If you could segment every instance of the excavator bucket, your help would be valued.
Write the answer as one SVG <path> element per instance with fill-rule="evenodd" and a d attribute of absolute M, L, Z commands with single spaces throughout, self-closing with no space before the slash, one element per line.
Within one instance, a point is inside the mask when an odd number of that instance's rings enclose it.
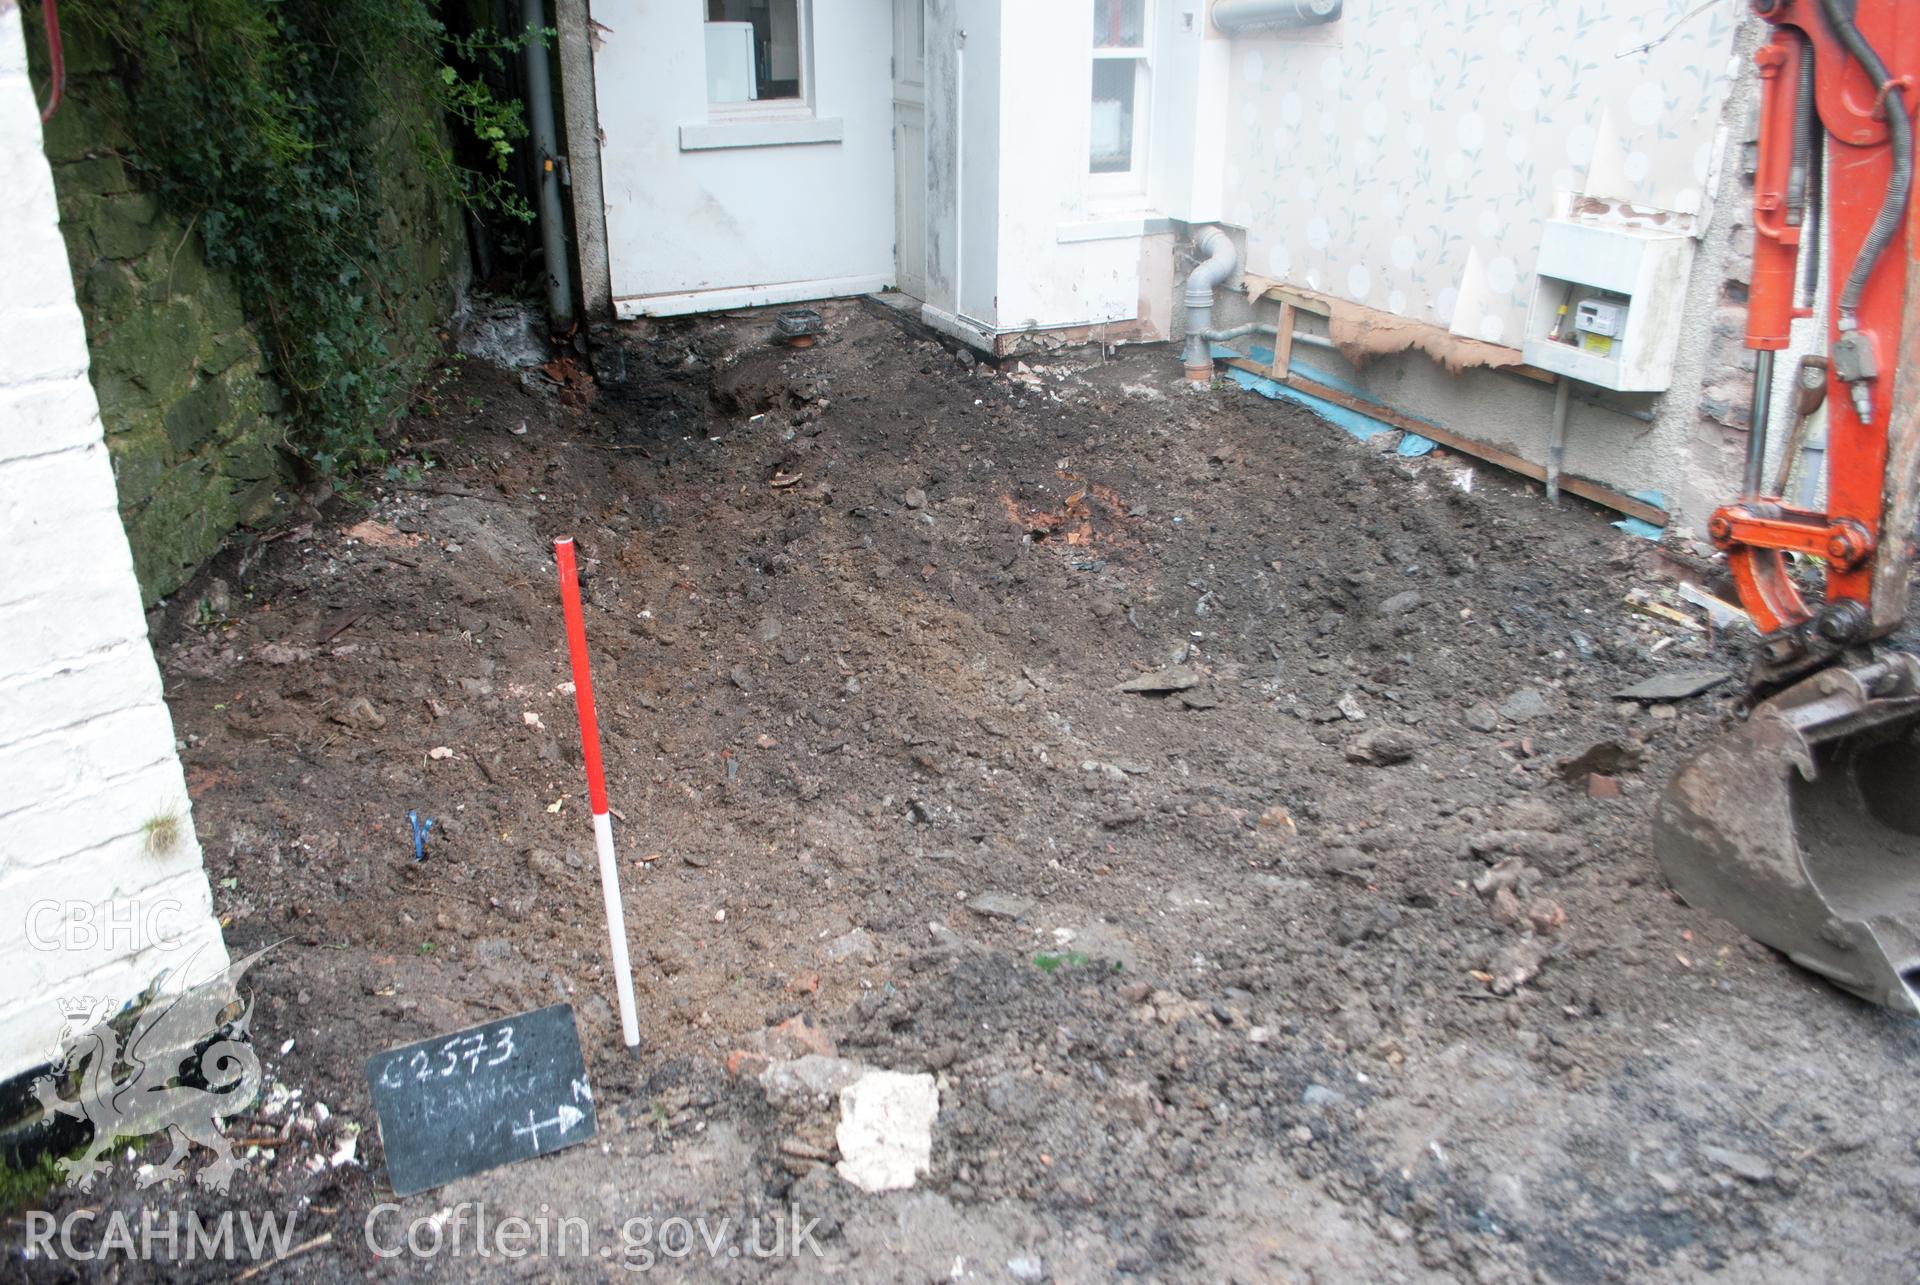
<path fill-rule="evenodd" d="M 1720 916 L 1829 981 L 1890 1010 L 1920 1015 L 1920 695 L 1920 668 L 1910 656 L 1890 655 L 1866 667 L 1828 669 L 1755 706 L 1749 718 L 1685 764 L 1672 780 L 1655 811 L 1655 853 L 1673 887 L 1687 903 Z"/>

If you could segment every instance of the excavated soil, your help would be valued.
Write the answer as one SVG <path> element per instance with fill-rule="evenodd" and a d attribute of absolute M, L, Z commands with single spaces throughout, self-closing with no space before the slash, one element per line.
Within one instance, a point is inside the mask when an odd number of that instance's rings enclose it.
<path fill-rule="evenodd" d="M 404 427 L 393 474 L 225 557 L 154 623 L 216 901 L 236 953 L 280 941 L 253 973 L 255 1038 L 281 1091 L 229 1132 L 265 1139 L 225 1199 L 185 1189 L 56 1195 L 51 1206 L 297 1209 L 302 1251 L 270 1278 L 351 1280 L 369 1274 L 600 1278 L 614 1258 L 376 1260 L 361 1227 L 388 1192 L 361 1066 L 375 1051 L 564 998 L 574 1003 L 601 1109 L 599 1142 L 399 1202 L 408 1218 L 483 1200 L 490 1214 L 577 1213 L 612 1245 L 629 1218 L 804 1216 L 821 1251 L 770 1262 L 697 1253 L 652 1264 L 675 1278 L 900 1280 L 1899 1280 L 1920 1272 L 1920 1131 L 1906 1097 L 1920 1028 L 1835 991 L 1668 892 L 1649 851 L 1650 806 L 1671 769 L 1724 722 L 1735 687 L 1652 709 L 1612 693 L 1668 669 L 1742 665 L 1739 645 L 1628 601 L 1671 606 L 1682 559 L 1445 451 L 1406 459 L 1234 388 L 1187 393 L 1166 350 L 1078 351 L 997 372 L 911 332 L 877 307 L 844 304 L 812 350 L 769 348 L 765 315 L 630 332 L 596 360 L 602 384 L 469 367 Z M 767 1093 L 762 1063 L 811 1050 L 938 1078 L 931 1170 L 912 1191 L 866 1195 L 835 1176 L 832 1105 Z M 577 535 L 645 1045 L 636 1060 L 621 1050 L 549 541 Z M 227 1276 L 229 1268 L 127 1265 L 119 1276 Z M 416 864 L 407 812 L 438 818 Z M 355 1158 L 328 1164 L 358 1123 Z"/>

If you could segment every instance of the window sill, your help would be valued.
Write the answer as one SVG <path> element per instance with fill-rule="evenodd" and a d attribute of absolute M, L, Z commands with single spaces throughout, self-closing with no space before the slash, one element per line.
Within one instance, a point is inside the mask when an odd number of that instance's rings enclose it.
<path fill-rule="evenodd" d="M 680 127 L 680 151 L 688 151 L 832 143 L 844 141 L 844 121 L 840 118 L 809 118 L 770 120 L 740 120 L 718 123 L 689 124 Z"/>
<path fill-rule="evenodd" d="M 1135 239 L 1172 230 L 1172 220 L 1152 212 L 1139 212 L 1137 204 L 1134 212 L 1118 213 L 1102 216 L 1097 213 L 1085 221 L 1059 224 L 1056 230 L 1056 243 L 1067 244 L 1111 240 Z"/>
<path fill-rule="evenodd" d="M 1100 176 L 1094 175 L 1081 210 L 1085 219 L 1091 221 L 1108 221 L 1119 219 L 1152 217 L 1160 212 L 1154 209 L 1152 198 L 1134 175 L 1119 175 L 1120 183 L 1103 183 Z"/>

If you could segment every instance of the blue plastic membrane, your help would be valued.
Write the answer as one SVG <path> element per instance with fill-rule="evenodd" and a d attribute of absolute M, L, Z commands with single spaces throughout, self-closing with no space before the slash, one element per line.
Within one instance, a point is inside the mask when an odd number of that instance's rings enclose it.
<path fill-rule="evenodd" d="M 1226 373 L 1234 382 L 1269 399 L 1289 401 L 1304 407 L 1363 442 L 1383 431 L 1404 432 L 1395 426 L 1272 380 L 1235 367 L 1228 367 Z M 1338 391 L 1362 395 L 1338 377 L 1296 360 L 1292 365 L 1308 378 Z M 1425 455 L 1435 449 L 1435 441 L 1413 433 L 1404 433 L 1396 449 L 1396 454 L 1411 458 Z M 1271 364 L 1274 351 L 1256 346 L 1245 354 L 1221 344 L 1213 344 L 1211 354 L 1217 358 L 1245 356 L 1256 362 Z"/>

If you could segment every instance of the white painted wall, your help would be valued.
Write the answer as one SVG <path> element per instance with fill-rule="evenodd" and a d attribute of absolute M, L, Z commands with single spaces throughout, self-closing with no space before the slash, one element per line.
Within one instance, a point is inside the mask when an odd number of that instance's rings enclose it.
<path fill-rule="evenodd" d="M 933 325 L 975 343 L 988 340 L 995 326 L 1001 169 L 998 163 L 1001 111 L 1000 45 L 1002 0 L 927 0 L 925 48 L 927 58 L 925 119 L 928 186 L 926 220 L 928 282 L 923 317 Z"/>
<path fill-rule="evenodd" d="M 1172 253 L 1164 213 L 1207 218 L 1219 204 L 1226 147 L 1185 102 L 1197 94 L 1225 101 L 1224 52 L 1201 39 L 1200 0 L 1168 0 L 1156 7 L 1155 86 L 1147 121 L 1150 154 L 1169 158 L 1148 168 L 1152 188 L 1128 199 L 1091 193 L 1088 182 L 1091 7 L 1076 0 L 925 0 L 925 224 L 904 229 L 924 243 L 924 319 L 972 342 L 990 345 L 997 334 L 1152 319 L 1161 335 L 1170 329 L 1170 305 L 1161 286 Z M 858 292 L 893 283 L 899 261 L 918 263 L 920 254 L 896 255 L 893 0 L 812 0 L 815 120 L 839 122 L 837 140 L 689 149 L 683 129 L 709 127 L 700 5 L 599 1 L 592 18 L 603 27 L 593 66 L 611 291 L 620 315 L 662 315 Z M 769 128 L 819 134 L 799 121 L 728 127 L 750 141 Z"/>
<path fill-rule="evenodd" d="M 1063 241 L 1061 236 L 1085 235 L 1087 223 L 1139 217 L 1151 211 L 1147 196 L 1100 203 L 1090 191 L 1088 161 L 1092 82 L 1090 5 L 1078 3 L 1033 5 L 1014 3 L 1017 21 L 1002 45 L 1003 98 L 999 150 L 1002 190 L 1010 195 L 999 211 L 998 327 L 1005 332 L 1130 320 L 1138 315 L 1140 302 L 1140 232 L 1094 239 Z"/>
<path fill-rule="evenodd" d="M 995 335 L 1136 320 L 1145 311 L 1165 320 L 1161 263 L 1170 251 L 1153 189 L 1131 198 L 1104 197 L 1090 190 L 1088 168 L 1091 84 L 1091 6 L 1072 2 L 1034 4 L 1020 0 L 927 0 L 928 251 L 929 280 L 924 317 L 932 324 L 976 342 L 990 342 Z M 1151 119 L 1163 116 L 1157 81 Z"/>
<path fill-rule="evenodd" d="M 84 995 L 124 1003 L 199 950 L 194 976 L 226 963 L 158 670 L 151 650 L 88 367 L 86 339 L 71 281 L 16 7 L 0 0 L 0 204 L 0 240 L 8 246 L 9 284 L 0 297 L 0 546 L 8 550 L 0 574 L 0 1080 L 38 1066 L 56 1052 L 64 1025 L 59 1002 Z M 140 828 L 160 814 L 178 817 L 178 840 L 164 851 L 150 851 Z"/>
<path fill-rule="evenodd" d="M 1156 29 L 1155 96 L 1151 112 L 1152 121 L 1150 185 L 1154 208 L 1167 216 L 1191 224 L 1213 223 L 1224 219 L 1225 179 L 1231 138 L 1226 128 L 1231 74 L 1231 42 L 1209 34 L 1205 16 L 1209 0 L 1161 0 L 1153 13 Z"/>
<path fill-rule="evenodd" d="M 677 312 L 872 290 L 891 283 L 895 271 L 891 0 L 812 0 L 814 125 L 840 121 L 837 140 L 684 150 L 682 128 L 708 126 L 702 5 L 692 0 L 594 3 L 592 18 L 604 28 L 594 61 L 612 293 L 622 313 Z M 742 296 L 696 301 L 658 297 L 743 289 Z M 768 125 L 726 126 L 742 141 L 763 137 Z M 770 127 L 811 132 L 807 121 L 789 121 Z"/>
<path fill-rule="evenodd" d="M 1169 178 L 1179 176 L 1192 157 L 1178 149 L 1155 149 L 1156 122 L 1184 116 L 1176 70 L 1180 59 L 1163 22 L 1157 24 L 1149 75 L 1149 99 L 1137 124 L 1148 133 L 1145 189 L 1131 197 L 1106 194 L 1096 188 L 1088 171 L 1091 90 L 1090 15 L 1085 4 L 1048 6 L 1046 16 L 1021 6 L 1018 40 L 1009 42 L 1007 105 L 1012 120 L 1002 139 L 1006 187 L 1028 196 L 1003 206 L 1000 327 L 1004 331 L 1073 327 L 1144 319 L 1154 323 L 1156 336 L 1167 335 L 1170 317 L 1160 282 L 1171 251 L 1161 193 Z M 1034 129 L 1035 119 L 1062 121 L 1058 129 Z"/>
<path fill-rule="evenodd" d="M 928 184 L 925 130 L 926 66 L 924 32 L 925 0 L 894 0 L 894 52 L 893 56 L 896 253 L 896 288 L 914 298 L 923 299 L 927 292 L 927 238 L 926 216 Z"/>

